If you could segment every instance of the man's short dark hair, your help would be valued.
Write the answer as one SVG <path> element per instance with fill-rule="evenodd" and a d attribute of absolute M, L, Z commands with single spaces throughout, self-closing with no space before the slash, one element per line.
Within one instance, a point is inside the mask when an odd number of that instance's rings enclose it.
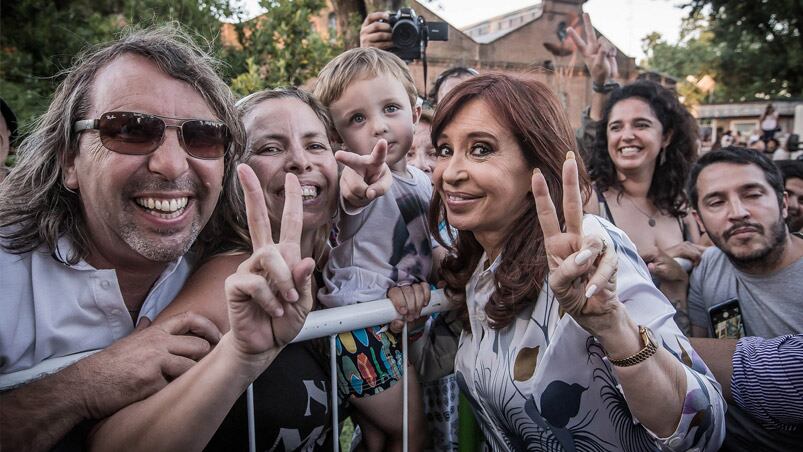
<path fill-rule="evenodd" d="M 729 147 L 714 151 L 711 151 L 699 158 L 690 171 L 689 178 L 687 184 L 687 191 L 691 204 L 694 209 L 698 209 L 697 179 L 702 170 L 708 166 L 717 163 L 728 163 L 740 165 L 754 165 L 758 167 L 763 171 L 766 181 L 776 193 L 779 205 L 783 203 L 784 187 L 783 178 L 779 169 L 769 158 L 757 151 L 742 147 L 729 146 Z"/>
<path fill-rule="evenodd" d="M 783 175 L 784 184 L 791 178 L 797 178 L 803 180 L 803 161 L 799 160 L 782 160 L 780 161 L 775 161 L 776 167 L 777 165 Z"/>

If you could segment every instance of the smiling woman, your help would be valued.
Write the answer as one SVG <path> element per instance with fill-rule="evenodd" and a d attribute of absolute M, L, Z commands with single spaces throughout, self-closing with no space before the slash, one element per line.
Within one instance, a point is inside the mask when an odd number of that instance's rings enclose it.
<path fill-rule="evenodd" d="M 438 155 L 433 181 L 435 191 L 430 212 L 430 228 L 450 252 L 441 267 L 449 298 L 464 305 L 468 327 L 462 334 L 455 366 L 460 391 L 468 398 L 491 450 L 557 449 L 574 450 L 648 450 L 670 447 L 674 450 L 718 450 L 724 434 L 724 405 L 717 382 L 672 320 L 672 307 L 652 284 L 647 270 L 627 236 L 608 222 L 581 211 L 590 188 L 581 163 L 573 159 L 574 136 L 558 99 L 540 82 L 492 73 L 462 82 L 440 105 L 431 128 Z M 446 243 L 436 232 L 442 219 L 458 230 L 453 244 Z"/>
<path fill-rule="evenodd" d="M 639 81 L 614 91 L 606 103 L 589 160 L 590 172 L 597 196 L 587 204 L 587 211 L 602 216 L 627 232 L 636 245 L 641 256 L 647 263 L 655 283 L 672 302 L 678 312 L 676 319 L 683 330 L 688 333 L 689 324 L 686 306 L 687 271 L 699 262 L 704 248 L 696 244 L 700 239 L 699 230 L 687 213 L 687 198 L 683 188 L 691 165 L 697 155 L 697 130 L 694 120 L 677 98 L 677 94 L 649 81 Z"/>

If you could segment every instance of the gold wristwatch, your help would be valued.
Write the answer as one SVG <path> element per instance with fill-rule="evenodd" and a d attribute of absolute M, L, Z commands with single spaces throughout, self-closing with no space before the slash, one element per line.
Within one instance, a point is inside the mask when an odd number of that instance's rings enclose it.
<path fill-rule="evenodd" d="M 655 341 L 653 333 L 649 328 L 639 325 L 639 333 L 645 346 L 640 351 L 626 358 L 616 360 L 614 359 L 608 358 L 611 364 L 618 367 L 627 367 L 635 365 L 647 359 L 655 354 L 658 348 L 658 346 Z"/>

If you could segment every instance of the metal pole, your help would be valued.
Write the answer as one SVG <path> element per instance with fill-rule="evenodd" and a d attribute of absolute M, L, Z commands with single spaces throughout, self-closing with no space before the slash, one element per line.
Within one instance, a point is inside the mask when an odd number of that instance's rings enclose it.
<path fill-rule="evenodd" d="M 249 452 L 256 452 L 255 429 L 254 401 L 253 387 L 253 383 L 247 387 L 247 414 L 248 430 L 249 448 Z"/>
<path fill-rule="evenodd" d="M 408 452 L 409 417 L 408 396 L 408 324 L 405 320 L 403 327 L 402 343 L 403 357 L 403 452 Z"/>
<path fill-rule="evenodd" d="M 309 313 L 302 329 L 292 342 L 295 343 L 368 327 L 386 324 L 401 317 L 395 309 L 391 301 L 387 298 L 385 299 L 339 307 L 313 311 Z M 421 315 L 426 316 L 436 312 L 446 311 L 456 307 L 449 304 L 442 290 L 436 290 L 431 293 L 430 303 L 422 310 Z"/>
<path fill-rule="evenodd" d="M 338 402 L 338 389 L 337 374 L 336 351 L 336 334 L 332 334 L 330 337 L 330 357 L 331 391 L 332 419 L 333 441 L 333 448 L 334 452 L 339 452 L 339 425 Z"/>

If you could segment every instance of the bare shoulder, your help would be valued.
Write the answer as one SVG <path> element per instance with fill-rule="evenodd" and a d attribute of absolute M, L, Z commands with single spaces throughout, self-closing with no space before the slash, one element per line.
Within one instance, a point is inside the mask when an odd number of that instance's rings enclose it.
<path fill-rule="evenodd" d="M 216 256 L 203 262 L 188 279 L 181 291 L 177 296 L 158 316 L 154 323 L 158 323 L 174 315 L 189 311 L 197 313 L 210 319 L 224 332 L 229 329 L 228 318 L 225 296 L 225 279 L 235 272 L 240 264 L 248 258 L 248 254 L 242 253 Z"/>

